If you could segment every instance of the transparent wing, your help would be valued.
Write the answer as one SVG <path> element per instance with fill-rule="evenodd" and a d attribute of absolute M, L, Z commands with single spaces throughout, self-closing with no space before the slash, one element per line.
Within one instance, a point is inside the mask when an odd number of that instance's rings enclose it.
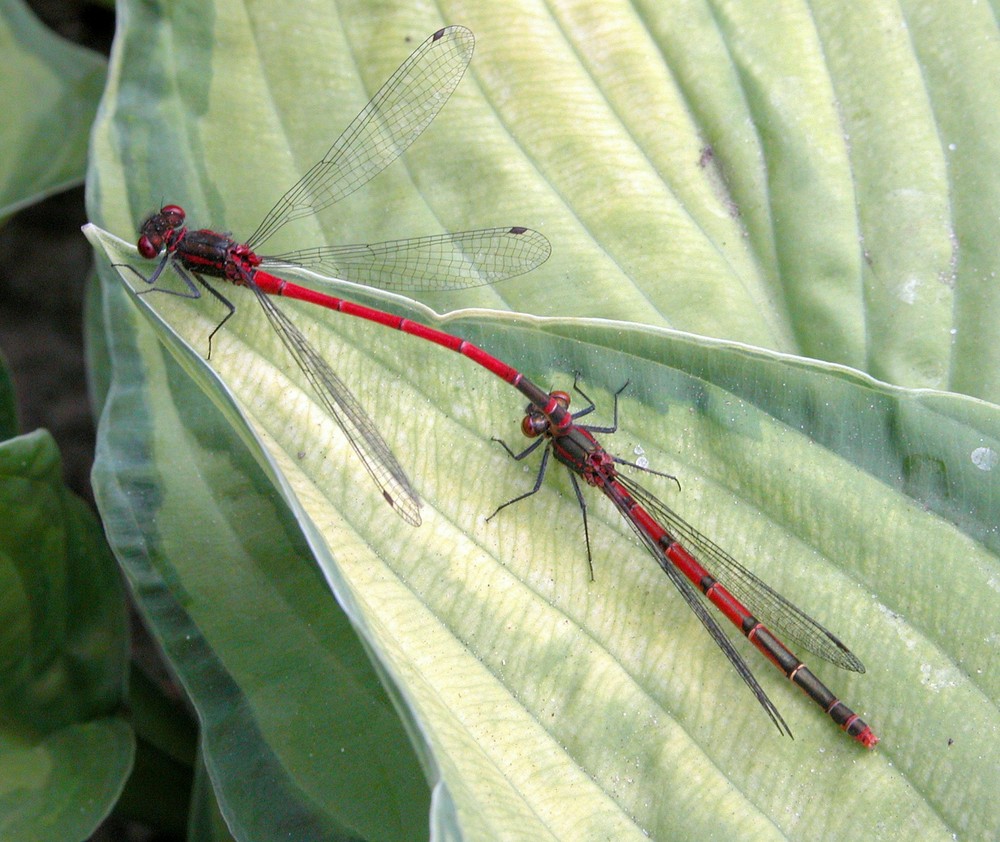
<path fill-rule="evenodd" d="M 687 604 L 731 663 L 734 668 L 779 730 L 791 737 L 791 730 L 772 701 L 757 681 L 748 665 L 710 613 L 702 596 L 669 559 L 657 543 L 641 528 L 634 521 L 629 506 L 616 494 L 612 486 L 601 486 L 604 492 L 616 506 L 674 585 Z M 638 499 L 637 489 L 627 485 L 629 491 Z M 618 474 L 618 480 L 624 479 Z"/>
<path fill-rule="evenodd" d="M 324 407 L 338 424 L 390 506 L 407 522 L 415 526 L 420 525 L 419 500 L 407 477 L 370 417 L 362 408 L 357 400 L 326 362 L 282 311 L 252 281 L 247 284 L 254 292 L 269 321 L 307 377 Z"/>
<path fill-rule="evenodd" d="M 705 569 L 739 600 L 763 623 L 786 638 L 785 642 L 792 641 L 820 657 L 842 668 L 861 673 L 865 671 L 863 664 L 839 639 L 740 564 L 724 550 L 685 521 L 661 501 L 629 477 L 618 473 L 618 478 L 630 493 L 691 553 L 695 556 Z"/>
<path fill-rule="evenodd" d="M 358 189 L 390 164 L 424 131 L 447 101 L 463 76 L 474 50 L 474 37 L 470 30 L 460 26 L 452 26 L 437 31 L 419 46 L 393 74 L 336 141 L 321 161 L 312 167 L 274 206 L 247 242 L 254 250 L 288 222 L 316 212 L 338 201 Z"/>
<path fill-rule="evenodd" d="M 320 270 L 340 279 L 388 290 L 437 291 L 463 289 L 489 284 L 531 271 L 545 261 L 551 253 L 550 243 L 540 232 L 518 227 L 488 229 L 377 243 L 314 248 L 265 257 L 264 262 L 267 266 L 293 265 Z"/>

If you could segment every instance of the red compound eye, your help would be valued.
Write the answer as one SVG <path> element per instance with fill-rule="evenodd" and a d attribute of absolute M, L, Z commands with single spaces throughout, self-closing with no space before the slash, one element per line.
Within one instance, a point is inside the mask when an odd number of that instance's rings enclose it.
<path fill-rule="evenodd" d="M 156 257 L 162 248 L 162 238 L 157 238 L 159 245 L 154 244 L 153 240 L 149 236 L 143 235 L 139 240 L 137 246 L 138 250 L 143 257 L 147 259 L 152 259 Z"/>
<path fill-rule="evenodd" d="M 177 227 L 183 223 L 186 215 L 183 209 L 176 205 L 166 205 L 161 208 L 160 214 L 164 217 L 171 227 Z"/>

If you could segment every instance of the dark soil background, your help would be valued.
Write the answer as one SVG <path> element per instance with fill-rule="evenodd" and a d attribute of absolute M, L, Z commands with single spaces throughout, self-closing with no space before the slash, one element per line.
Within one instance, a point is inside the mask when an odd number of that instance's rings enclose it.
<path fill-rule="evenodd" d="M 0 227 L 0 348 L 15 385 L 21 431 L 26 433 L 44 426 L 54 437 L 62 454 L 65 483 L 93 507 L 90 481 L 95 442 L 95 416 L 88 397 L 83 338 L 83 298 L 93 263 L 91 248 L 79 229 L 87 222 L 82 186 L 54 195 L 17 214 Z M 68 0 L 28 0 L 28 4 L 42 21 L 60 35 L 107 56 L 116 26 L 111 4 Z M 170 697 L 178 697 L 152 643 L 133 612 L 133 669 L 140 669 Z M 90 842 L 165 842 L 178 838 L 112 815 L 97 831 Z M 136 759 L 142 764 L 142 745 Z M 175 817 L 183 827 L 185 816 Z M 178 712 L 186 716 L 179 702 Z"/>
<path fill-rule="evenodd" d="M 86 278 L 92 263 L 91 249 L 79 230 L 86 221 L 82 187 L 51 198 L 18 214 L 0 230 L 0 345 L 15 385 L 21 433 L 44 427 L 54 435 L 62 454 L 65 480 L 72 490 L 93 505 L 89 479 L 94 449 L 94 421 L 87 396 L 82 329 L 82 302 Z"/>

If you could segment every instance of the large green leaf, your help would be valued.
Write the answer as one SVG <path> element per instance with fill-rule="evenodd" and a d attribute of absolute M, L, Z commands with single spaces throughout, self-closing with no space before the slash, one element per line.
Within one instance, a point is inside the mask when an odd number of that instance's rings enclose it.
<path fill-rule="evenodd" d="M 93 513 L 63 485 L 59 453 L 50 435 L 43 430 L 5 440 L 0 446 L 0 596 L 0 724 L 0 837 L 11 842 L 86 839 L 113 808 L 130 773 L 135 749 L 134 733 L 119 713 L 124 702 L 127 659 L 126 617 L 119 576 Z"/>
<path fill-rule="evenodd" d="M 85 167 L 89 131 L 104 82 L 106 61 L 101 56 L 58 37 L 38 21 L 21 0 L 0 0 L 0 48 L 4 57 L 4 71 L 0 76 L 0 99 L 4 104 L 4 118 L 0 123 L 0 218 L 24 206 L 82 181 Z"/>
<path fill-rule="evenodd" d="M 653 467 L 679 475 L 683 491 L 650 483 L 692 521 L 846 639 L 870 672 L 846 676 L 815 668 L 884 738 L 876 754 L 865 754 L 756 658 L 761 680 L 796 732 L 780 739 L 662 575 L 597 496 L 589 498 L 596 581 L 589 581 L 576 501 L 564 477 L 487 523 L 484 516 L 531 485 L 489 436 L 514 438 L 522 399 L 473 364 L 419 341 L 311 308 L 285 307 L 372 413 L 424 498 L 424 525 L 406 527 L 381 500 L 339 433 L 267 331 L 253 299 L 228 289 L 239 308 L 205 359 L 208 335 L 223 314 L 209 303 L 153 293 L 124 302 L 134 275 L 107 270 L 104 308 L 115 379 L 106 406 L 97 487 L 110 535 L 206 726 L 205 760 L 236 838 L 270 838 L 293 822 L 345 835 L 406 839 L 424 797 L 406 788 L 416 769 L 295 531 L 301 529 L 325 577 L 373 657 L 435 789 L 431 817 L 434 838 L 991 837 L 997 829 L 996 508 L 991 456 L 1000 449 L 996 406 L 953 394 L 902 389 L 956 383 L 984 395 L 995 393 L 995 343 L 955 350 L 951 334 L 986 325 L 994 307 L 992 289 L 972 289 L 991 257 L 982 249 L 955 259 L 952 242 L 985 242 L 998 216 L 942 218 L 996 183 L 986 160 L 995 132 L 944 144 L 950 84 L 985 99 L 998 94 L 980 88 L 985 69 L 948 42 L 955 59 L 924 77 L 948 38 L 961 38 L 966 18 L 939 34 L 923 5 L 902 11 L 878 2 L 846 18 L 835 6 L 655 4 L 636 17 L 604 7 L 171 5 L 166 20 L 128 6 L 93 152 L 91 218 L 128 240 L 139 218 L 163 200 L 187 207 L 192 223 L 247 233 L 423 36 L 444 23 L 467 23 L 480 39 L 471 72 L 426 137 L 400 163 L 322 218 L 339 220 L 330 243 L 522 223 L 545 231 L 555 256 L 541 271 L 461 298 L 560 319 L 466 312 L 443 327 L 487 347 L 543 384 L 567 389 L 576 370 L 607 412 L 611 395 L 628 378 L 620 431 L 607 445 L 628 458 L 641 446 Z M 128 246 L 97 229 L 88 233 L 110 261 L 150 271 Z M 351 291 L 395 312 L 433 322 L 427 309 L 387 295 Z M 275 249 L 324 241 L 320 221 L 302 220 Z M 995 23 L 983 9 L 979 63 L 996 52 Z M 350 786 L 379 774 L 378 798 L 359 799 Z M 893 380 L 896 387 L 833 364 L 849 363 Z M 979 167 L 975 185 L 951 174 Z M 731 341 L 698 340 L 666 325 Z M 255 789 L 243 772 L 266 769 Z"/>

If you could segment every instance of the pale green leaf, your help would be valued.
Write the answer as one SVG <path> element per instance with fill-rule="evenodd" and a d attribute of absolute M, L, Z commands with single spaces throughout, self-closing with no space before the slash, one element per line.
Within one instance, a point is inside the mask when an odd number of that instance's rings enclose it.
<path fill-rule="evenodd" d="M 151 617 L 162 605 L 179 663 L 208 666 L 185 681 L 207 725 L 206 762 L 236 837 L 263 838 L 292 813 L 332 832 L 377 827 L 378 807 L 349 816 L 329 781 L 354 774 L 330 716 L 340 702 L 308 688 L 335 686 L 354 656 L 312 629 L 342 627 L 294 532 L 296 523 L 385 680 L 435 792 L 430 822 L 434 838 L 925 838 L 991 838 L 1000 824 L 991 790 L 1000 770 L 995 639 L 998 499 L 988 454 L 1000 451 L 997 407 L 953 394 L 899 388 L 961 383 L 972 394 L 995 393 L 995 342 L 956 355 L 951 334 L 985 327 L 996 308 L 985 250 L 965 258 L 954 246 L 996 230 L 997 213 L 949 218 L 950 209 L 977 201 L 952 176 L 973 169 L 984 205 L 994 200 L 988 117 L 977 111 L 979 139 L 941 141 L 953 85 L 986 101 L 999 94 L 982 80 L 996 47 L 995 21 L 979 6 L 981 49 L 958 78 L 921 72 L 968 18 L 934 38 L 930 9 L 870 4 L 850 16 L 831 4 L 649 4 L 649 8 L 593 6 L 464 6 L 271 5 L 170 6 L 165 21 L 131 5 L 96 140 L 90 199 L 92 220 L 131 242 L 138 220 L 165 200 L 185 206 L 191 223 L 244 234 L 317 157 L 417 42 L 444 23 L 469 24 L 479 39 L 471 70 L 446 109 L 405 158 L 337 209 L 283 230 L 273 250 L 515 223 L 541 229 L 555 246 L 552 260 L 530 275 L 429 306 L 500 306 L 535 314 L 464 313 L 440 322 L 423 306 L 316 278 L 310 281 L 470 338 L 548 387 L 568 389 L 577 370 L 607 424 L 611 393 L 631 379 L 609 449 L 679 476 L 682 489 L 649 479 L 672 506 L 848 642 L 869 668 L 863 676 L 813 666 L 884 738 L 876 753 L 863 753 L 751 651 L 748 656 L 797 737 L 782 740 L 610 506 L 588 495 L 596 581 L 589 581 L 576 498 L 558 470 L 535 497 L 484 521 L 498 505 L 532 487 L 532 468 L 511 463 L 490 435 L 515 443 L 523 399 L 470 362 L 415 339 L 302 305 L 283 305 L 373 416 L 423 498 L 424 525 L 414 530 L 394 516 L 272 336 L 252 296 L 224 288 L 239 310 L 207 350 L 207 338 L 225 311 L 210 301 L 147 293 L 134 273 L 106 271 L 105 314 L 116 378 L 107 406 L 99 490 L 109 523 Z M 348 691 L 376 712 L 378 760 L 413 770 L 385 721 L 387 707 L 363 678 Z M 237 770 L 258 762 L 281 783 L 252 804 L 239 802 Z M 112 261 L 152 271 L 127 244 L 93 228 L 88 235 Z M 223 710 L 238 710 L 239 749 L 225 740 Z M 420 804 L 396 778 L 388 797 Z M 847 363 L 900 384 L 893 387 L 835 363 Z M 384 837 L 413 826 L 396 820 Z"/>

